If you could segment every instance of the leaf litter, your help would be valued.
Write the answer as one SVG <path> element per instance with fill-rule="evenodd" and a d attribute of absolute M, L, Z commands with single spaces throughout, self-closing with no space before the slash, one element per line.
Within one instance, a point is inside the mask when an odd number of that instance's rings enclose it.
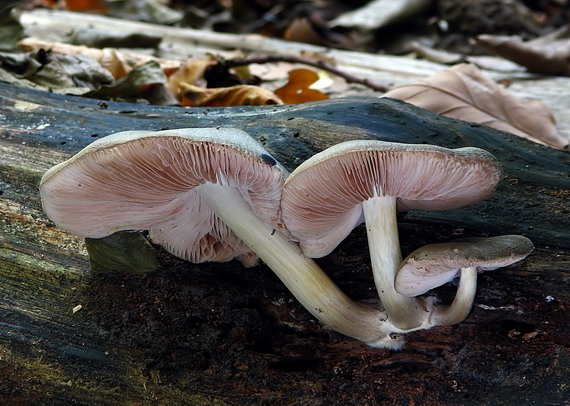
<path fill-rule="evenodd" d="M 313 89 L 310 81 L 327 71 L 350 83 L 356 83 L 382 93 L 388 89 L 365 78 L 354 77 L 335 66 L 334 59 L 317 53 L 312 55 L 248 55 L 227 60 L 214 55 L 166 60 L 148 53 L 159 46 L 161 37 L 129 32 L 106 32 L 91 27 L 70 33 L 68 43 L 49 42 L 29 37 L 19 41 L 18 46 L 27 53 L 27 61 L 36 59 L 39 52 L 49 55 L 50 64 L 39 63 L 39 74 L 34 75 L 29 63 L 26 75 L 14 68 L 6 56 L 0 55 L 1 78 L 21 84 L 37 86 L 61 93 L 83 94 L 92 97 L 188 107 L 284 104 L 311 102 L 338 96 L 333 88 Z M 388 91 L 385 96 L 398 98 L 440 114 L 488 125 L 557 148 L 567 148 L 568 141 L 557 133 L 554 116 L 540 100 L 519 100 L 473 65 L 460 64 L 438 74 Z M 274 20 L 254 20 L 252 27 L 267 34 L 298 41 L 343 48 L 363 43 L 369 32 L 427 15 L 429 2 L 410 0 L 406 3 L 389 0 L 372 0 L 359 8 L 325 7 L 320 3 L 308 6 L 299 14 L 292 13 L 283 5 L 273 5 L 267 10 L 283 19 L 281 26 Z M 528 41 L 521 38 L 485 34 L 484 29 L 471 24 L 465 33 L 484 33 L 473 38 L 477 45 L 519 63 L 532 72 L 566 75 L 569 51 L 567 39 L 551 34 Z M 173 2 L 142 1 L 106 2 L 101 0 L 83 1 L 68 0 L 64 5 L 71 10 L 83 10 L 165 24 L 182 23 L 190 14 L 201 15 L 198 9 L 181 9 Z M 514 16 L 511 22 L 493 22 L 498 33 L 508 33 L 509 27 L 524 27 L 525 39 L 540 31 L 532 11 L 516 8 L 502 0 L 495 5 L 503 12 Z M 450 0 L 438 8 L 440 28 L 450 33 L 465 23 L 457 12 L 460 8 L 468 13 L 484 10 L 485 5 L 456 5 Z M 421 56 L 445 63 L 474 62 L 477 57 L 430 47 L 414 40 L 405 48 Z M 217 5 L 211 9 L 214 13 L 193 24 L 205 24 L 209 19 L 211 29 L 220 29 L 216 22 L 231 21 L 224 17 L 224 7 L 232 8 L 234 23 L 249 24 L 240 17 L 246 11 L 237 3 L 228 2 L 221 8 Z M 261 70 L 249 68 L 257 64 L 275 65 L 283 61 L 287 67 L 276 80 L 270 73 L 261 77 L 253 73 Z M 57 1 L 34 0 L 50 7 L 61 7 L 62 3 Z M 108 75 L 95 68 L 98 64 L 112 74 L 110 84 Z M 545 13 L 545 18 L 555 18 Z"/>

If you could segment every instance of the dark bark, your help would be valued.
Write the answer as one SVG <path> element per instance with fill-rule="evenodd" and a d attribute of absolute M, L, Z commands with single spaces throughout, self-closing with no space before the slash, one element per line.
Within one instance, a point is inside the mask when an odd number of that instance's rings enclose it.
<path fill-rule="evenodd" d="M 346 99 L 296 106 L 212 109 L 179 109 L 108 102 L 51 94 L 0 84 L 0 379 L 0 402 L 11 404 L 273 404 L 563 404 L 568 398 L 568 279 L 570 272 L 570 204 L 570 155 L 482 126 L 440 117 L 398 101 L 386 99 Z M 161 253 L 162 269 L 143 276 L 117 273 L 92 276 L 81 242 L 52 226 L 42 213 L 36 187 L 43 170 L 100 137 L 120 130 L 229 126 L 245 129 L 290 170 L 316 152 L 343 140 L 369 138 L 411 143 L 430 143 L 448 147 L 477 146 L 492 152 L 504 164 L 505 178 L 495 193 L 484 202 L 454 212 L 401 212 L 400 225 L 403 254 L 422 245 L 467 236 L 513 233 L 529 236 L 538 248 L 526 261 L 506 269 L 482 275 L 473 313 L 460 325 L 409 334 L 403 352 L 375 350 L 324 329 L 304 311 L 265 266 L 244 270 L 237 263 L 192 265 Z M 344 290 L 356 299 L 373 300 L 375 296 L 367 257 L 366 234 L 359 228 L 329 256 L 319 261 Z M 444 302 L 451 300 L 455 287 L 447 286 L 437 292 Z M 73 314 L 71 309 L 81 303 L 82 309 Z"/>

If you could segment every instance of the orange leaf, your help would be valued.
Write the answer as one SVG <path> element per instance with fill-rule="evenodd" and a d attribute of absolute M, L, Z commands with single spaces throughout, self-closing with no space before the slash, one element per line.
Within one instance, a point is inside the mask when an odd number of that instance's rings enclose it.
<path fill-rule="evenodd" d="M 319 79 L 318 74 L 311 70 L 307 69 L 295 69 L 289 72 L 289 76 L 288 83 L 284 86 L 276 90 L 275 93 L 285 104 L 296 104 L 320 100 L 324 100 L 329 98 L 326 94 L 318 90 L 308 88 Z"/>
<path fill-rule="evenodd" d="M 181 83 L 180 87 L 182 91 L 182 106 L 205 107 L 217 107 L 238 106 L 261 105 L 272 105 L 283 104 L 281 100 L 272 92 L 266 89 L 260 87 L 248 85 L 240 85 L 223 88 L 202 88 L 186 83 Z"/>
<path fill-rule="evenodd" d="M 108 8 L 106 2 L 103 0 L 66 0 L 65 3 L 67 9 L 71 11 L 87 11 L 106 12 Z"/>
<path fill-rule="evenodd" d="M 494 128 L 512 133 L 536 142 L 540 142 L 560 149 L 568 147 L 568 140 L 559 135 L 556 129 L 554 117 L 544 102 L 537 100 L 524 101 L 515 97 L 473 65 L 465 64 L 459 64 L 416 83 L 398 87 L 384 94 L 384 96 L 399 99 L 439 114 L 454 118 L 484 124 Z"/>

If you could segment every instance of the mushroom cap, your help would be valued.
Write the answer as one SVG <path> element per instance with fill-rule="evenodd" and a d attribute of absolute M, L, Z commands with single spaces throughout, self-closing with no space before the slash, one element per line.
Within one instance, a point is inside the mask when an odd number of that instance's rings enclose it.
<path fill-rule="evenodd" d="M 391 196 L 396 198 L 399 210 L 414 209 L 444 210 L 462 207 L 484 199 L 494 190 L 502 175 L 501 165 L 494 156 L 482 149 L 472 148 L 449 149 L 437 146 L 395 143 L 369 140 L 358 140 L 338 144 L 310 158 L 293 171 L 285 183 L 282 199 L 282 213 L 284 225 L 300 243 L 306 255 L 316 257 L 327 255 L 363 220 L 363 212 L 361 203 L 375 196 Z"/>
<path fill-rule="evenodd" d="M 44 174 L 40 184 L 40 192 L 44 211 L 56 225 L 76 235 L 93 238 L 100 238 L 122 230 L 150 230 L 150 238 L 175 255 L 193 262 L 214 261 L 226 261 L 236 257 L 252 259 L 252 252 L 204 203 L 194 188 L 206 182 L 218 183 L 237 188 L 254 213 L 268 224 L 277 224 L 279 217 L 279 201 L 286 172 L 263 148 L 244 131 L 228 128 L 195 128 L 161 131 L 129 131 L 113 134 L 96 141 L 68 160 L 53 167 Z"/>
<path fill-rule="evenodd" d="M 518 235 L 505 235 L 486 238 L 464 238 L 445 243 L 428 245 L 420 248 L 411 253 L 403 262 L 396 276 L 395 285 L 396 290 L 403 295 L 409 297 L 417 296 L 453 280 L 458 274 L 461 268 L 476 267 L 479 272 L 505 267 L 521 260 L 531 253 L 534 247 L 532 243 L 528 238 Z"/>

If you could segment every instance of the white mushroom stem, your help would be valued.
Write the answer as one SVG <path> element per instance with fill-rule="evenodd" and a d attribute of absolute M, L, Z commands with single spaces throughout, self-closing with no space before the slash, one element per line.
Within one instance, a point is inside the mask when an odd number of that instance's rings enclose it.
<path fill-rule="evenodd" d="M 459 285 L 454 300 L 449 306 L 436 306 L 433 313 L 431 321 L 434 325 L 441 326 L 447 326 L 457 324 L 461 322 L 467 317 L 471 310 L 475 297 L 477 285 L 477 267 L 468 267 L 466 268 L 461 268 L 460 279 Z"/>
<path fill-rule="evenodd" d="M 401 343 L 398 339 L 391 339 L 391 332 L 399 332 L 387 319 L 386 315 L 378 309 L 355 302 L 343 293 L 315 262 L 302 254 L 301 250 L 283 234 L 259 219 L 243 199 L 239 191 L 234 188 L 207 182 L 196 188 L 202 199 L 227 226 L 240 238 L 269 266 L 304 307 L 315 317 L 324 324 L 341 333 L 377 347 L 398 348 Z"/>
<path fill-rule="evenodd" d="M 429 311 L 418 299 L 405 297 L 396 291 L 394 285 L 396 274 L 402 261 L 397 224 L 397 209 L 395 197 L 376 195 L 362 203 L 364 217 L 365 221 L 374 280 L 381 300 L 389 319 L 397 328 L 407 331 L 429 327 Z"/>

